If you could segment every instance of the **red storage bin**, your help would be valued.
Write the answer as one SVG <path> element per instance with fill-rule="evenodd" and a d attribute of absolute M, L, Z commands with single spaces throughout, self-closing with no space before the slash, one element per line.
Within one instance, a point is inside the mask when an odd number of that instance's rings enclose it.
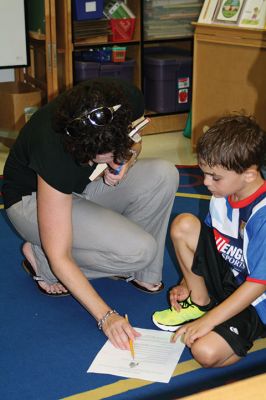
<path fill-rule="evenodd" d="M 112 51 L 112 61 L 115 62 L 125 62 L 126 58 L 126 47 L 117 46 L 113 46 Z"/>
<path fill-rule="evenodd" d="M 124 18 L 122 19 L 112 19 L 109 21 L 109 25 L 111 32 L 109 36 L 109 41 L 114 42 L 119 42 L 128 41 L 132 40 L 135 28 L 135 18 Z"/>

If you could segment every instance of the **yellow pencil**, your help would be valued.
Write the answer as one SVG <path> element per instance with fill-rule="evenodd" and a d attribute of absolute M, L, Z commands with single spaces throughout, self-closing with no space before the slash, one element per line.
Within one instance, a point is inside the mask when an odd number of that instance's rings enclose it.
<path fill-rule="evenodd" d="M 129 343 L 131 355 L 133 360 L 134 360 L 135 356 L 134 346 L 133 341 L 132 339 L 129 339 Z M 125 316 L 125 318 L 127 321 L 128 322 L 129 322 L 127 313 Z"/>

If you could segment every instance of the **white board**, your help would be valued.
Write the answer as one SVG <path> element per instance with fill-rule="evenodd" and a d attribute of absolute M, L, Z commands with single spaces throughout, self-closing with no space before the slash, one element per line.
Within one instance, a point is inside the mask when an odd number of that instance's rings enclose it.
<path fill-rule="evenodd" d="M 0 67 L 5 68 L 19 66 L 26 66 L 28 62 L 27 51 L 26 25 L 25 18 L 25 5 L 24 0 L 0 0 Z"/>

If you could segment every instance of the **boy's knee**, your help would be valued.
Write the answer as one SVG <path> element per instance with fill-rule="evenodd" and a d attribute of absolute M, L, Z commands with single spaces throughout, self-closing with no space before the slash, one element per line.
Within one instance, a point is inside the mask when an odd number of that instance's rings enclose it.
<path fill-rule="evenodd" d="M 211 368 L 215 367 L 218 363 L 217 352 L 215 348 L 211 347 L 208 343 L 204 343 L 199 339 L 192 345 L 191 350 L 192 354 L 194 358 L 202 367 L 207 368 Z"/>
<path fill-rule="evenodd" d="M 187 213 L 183 213 L 183 214 L 178 215 L 173 221 L 171 225 L 170 232 L 171 238 L 173 241 L 183 239 L 192 232 L 195 232 L 195 228 L 199 228 L 200 224 L 198 218 L 191 214 Z"/>

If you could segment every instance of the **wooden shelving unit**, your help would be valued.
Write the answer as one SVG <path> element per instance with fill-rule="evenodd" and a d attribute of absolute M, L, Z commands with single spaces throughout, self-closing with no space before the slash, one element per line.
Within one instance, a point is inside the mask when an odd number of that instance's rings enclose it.
<path fill-rule="evenodd" d="M 29 30 L 28 34 L 29 40 L 30 64 L 29 68 L 19 69 L 16 70 L 16 79 L 27 82 L 40 89 L 43 94 L 43 102 L 49 101 L 58 95 L 59 93 L 72 86 L 73 82 L 72 61 L 72 36 L 71 29 L 72 25 L 71 16 L 71 0 L 60 0 L 60 3 L 56 0 L 28 0 L 28 18 L 35 22 L 36 30 Z M 40 23 L 38 29 L 37 19 Z M 42 25 L 42 20 L 44 20 L 44 28 Z"/>
<path fill-rule="evenodd" d="M 61 92 L 73 85 L 73 66 L 74 52 L 84 50 L 87 48 L 118 44 L 127 46 L 127 57 L 135 59 L 134 76 L 134 82 L 139 88 L 143 88 L 143 54 L 145 47 L 160 45 L 174 46 L 180 48 L 192 48 L 192 37 L 187 37 L 181 38 L 177 36 L 164 40 L 144 40 L 143 34 L 145 21 L 143 21 L 143 0 L 127 0 L 127 4 L 136 17 L 134 36 L 129 42 L 108 42 L 108 34 L 74 41 L 71 0 L 29 0 L 29 7 L 35 8 L 37 3 L 44 4 L 43 14 L 45 19 L 45 31 L 31 31 L 29 35 L 30 45 L 30 53 L 31 67 L 17 71 L 17 79 L 26 81 L 43 90 L 45 100 L 48 101 L 55 97 Z M 144 134 L 157 133 L 179 130 L 184 128 L 187 117 L 187 113 L 177 114 L 174 113 L 170 114 L 156 115 L 146 110 L 153 121 L 144 129 Z M 33 19 L 34 15 L 29 8 L 29 13 Z"/>

